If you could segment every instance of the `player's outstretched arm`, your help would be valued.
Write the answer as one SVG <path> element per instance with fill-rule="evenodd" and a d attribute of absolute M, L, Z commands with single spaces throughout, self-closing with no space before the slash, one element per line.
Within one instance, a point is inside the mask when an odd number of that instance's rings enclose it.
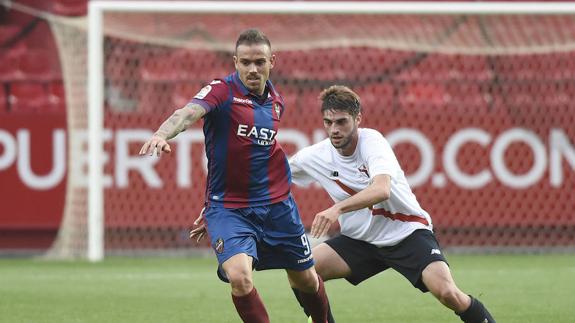
<path fill-rule="evenodd" d="M 200 105 L 191 103 L 182 108 L 175 110 L 173 114 L 165 121 L 162 124 L 154 134 L 142 147 L 139 153 L 141 155 L 149 154 L 150 155 L 156 154 L 158 157 L 163 152 L 170 153 L 171 149 L 167 141 L 186 129 L 204 116 L 206 112 L 204 108 Z"/>

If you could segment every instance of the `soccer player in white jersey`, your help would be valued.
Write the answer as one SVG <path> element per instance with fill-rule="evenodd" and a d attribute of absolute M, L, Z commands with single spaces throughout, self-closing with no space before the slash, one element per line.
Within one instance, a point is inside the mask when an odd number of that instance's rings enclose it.
<path fill-rule="evenodd" d="M 441 303 L 455 312 L 465 323 L 496 322 L 481 302 L 463 292 L 456 286 L 440 247 L 434 235 L 430 216 L 420 205 L 411 190 L 395 155 L 386 139 L 376 130 L 359 127 L 362 117 L 359 96 L 346 86 L 331 86 L 321 93 L 323 124 L 329 138 L 300 151 L 289 160 L 294 184 L 305 185 L 317 181 L 328 193 L 336 204 L 315 215 L 310 234 L 316 238 L 323 236 L 335 221 L 339 221 L 342 234 L 317 245 L 312 251 L 316 264 L 316 270 L 324 281 L 343 278 L 355 285 L 389 268 L 394 269 L 410 281 L 413 286 L 424 292 L 431 292 Z M 328 321 L 335 322 L 331 316 Z"/>

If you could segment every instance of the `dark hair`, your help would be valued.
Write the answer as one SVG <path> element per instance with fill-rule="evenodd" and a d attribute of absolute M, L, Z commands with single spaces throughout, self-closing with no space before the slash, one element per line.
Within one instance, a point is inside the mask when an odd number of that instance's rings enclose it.
<path fill-rule="evenodd" d="M 360 99 L 358 95 L 349 88 L 345 86 L 339 85 L 333 85 L 324 90 L 320 93 L 319 98 L 322 102 L 321 111 L 322 113 L 328 110 L 333 110 L 342 111 L 346 112 L 355 117 L 361 112 L 361 108 Z"/>
<path fill-rule="evenodd" d="M 271 44 L 269 40 L 265 34 L 258 29 L 247 29 L 240 34 L 238 38 L 236 43 L 235 50 L 237 51 L 238 46 L 243 44 L 244 45 L 265 44 L 271 49 Z"/>

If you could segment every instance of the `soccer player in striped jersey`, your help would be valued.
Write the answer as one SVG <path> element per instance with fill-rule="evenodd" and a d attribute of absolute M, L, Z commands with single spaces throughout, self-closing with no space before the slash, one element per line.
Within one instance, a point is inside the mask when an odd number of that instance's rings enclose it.
<path fill-rule="evenodd" d="M 331 86 L 321 93 L 323 124 L 329 138 L 301 150 L 289 160 L 294 184 L 303 185 L 316 181 L 324 188 L 335 202 L 333 206 L 316 214 L 311 229 L 311 236 L 318 238 L 325 234 L 335 221 L 340 221 L 341 235 L 329 239 L 313 248 L 317 271 L 324 281 L 343 278 L 355 285 L 389 268 L 396 270 L 410 281 L 413 286 L 424 292 L 430 292 L 444 305 L 452 310 L 466 323 L 496 322 L 480 301 L 462 292 L 456 285 L 432 229 L 431 217 L 420 205 L 411 190 L 395 155 L 386 139 L 376 130 L 359 127 L 362 117 L 359 96 L 346 86 Z"/>
<path fill-rule="evenodd" d="M 171 148 L 167 141 L 200 119 L 204 120 L 205 149 L 208 160 L 208 170 L 204 222 L 191 232 L 191 237 L 201 237 L 206 228 L 219 263 L 217 274 L 221 279 L 230 283 L 233 302 L 239 315 L 244 322 L 255 323 L 269 323 L 268 314 L 253 284 L 252 270 L 285 269 L 291 286 L 299 292 L 314 321 L 326 323 L 329 306 L 322 280 L 315 272 L 311 250 L 295 203 L 290 193 L 291 175 L 286 155 L 276 140 L 279 124 L 285 109 L 283 100 L 269 79 L 275 60 L 268 38 L 259 30 L 251 29 L 241 33 L 236 43 L 234 61 L 236 72 L 224 78 L 214 80 L 198 92 L 188 105 L 174 112 L 142 147 L 139 154 L 152 154 L 171 153 Z"/>

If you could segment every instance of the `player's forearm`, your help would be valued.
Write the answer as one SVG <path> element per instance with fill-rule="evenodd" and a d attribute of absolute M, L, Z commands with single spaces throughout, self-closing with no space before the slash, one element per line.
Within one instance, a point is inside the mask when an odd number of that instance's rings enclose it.
<path fill-rule="evenodd" d="M 357 210 L 370 207 L 389 199 L 391 192 L 391 176 L 382 174 L 375 176 L 371 184 L 367 188 L 348 198 L 335 204 L 334 206 L 340 213 L 340 214 Z"/>
<path fill-rule="evenodd" d="M 172 138 L 181 132 L 185 130 L 194 123 L 198 120 L 205 114 L 205 110 L 201 106 L 194 104 L 192 104 L 177 110 L 165 121 L 162 124 L 159 128 L 155 133 L 155 135 L 167 140 Z"/>
<path fill-rule="evenodd" d="M 383 190 L 376 186 L 371 185 L 365 189 L 354 195 L 333 205 L 339 212 L 341 214 L 365 208 L 371 207 L 374 205 L 384 201 L 388 199 L 389 195 L 388 191 Z"/>

